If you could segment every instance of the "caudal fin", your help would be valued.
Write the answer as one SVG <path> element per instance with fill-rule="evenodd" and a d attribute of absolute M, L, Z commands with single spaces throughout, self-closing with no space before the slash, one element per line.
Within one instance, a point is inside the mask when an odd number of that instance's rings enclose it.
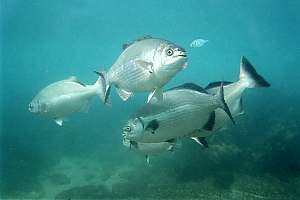
<path fill-rule="evenodd" d="M 241 58 L 240 65 L 240 80 L 246 83 L 248 88 L 263 87 L 269 87 L 270 85 L 262 76 L 258 74 L 253 66 L 248 60 L 246 57 L 242 56 Z"/>
<path fill-rule="evenodd" d="M 95 71 L 94 71 L 98 76 L 99 74 L 99 84 L 101 84 L 101 90 L 103 90 L 103 101 L 106 105 L 108 103 L 108 99 L 110 94 L 111 86 L 108 84 L 106 73 L 105 71 L 99 71 L 101 72 Z"/>
<path fill-rule="evenodd" d="M 234 120 L 227 104 L 225 101 L 224 97 L 224 93 L 223 82 L 222 82 L 218 93 L 216 95 L 217 98 L 219 103 L 219 107 L 224 110 L 231 120 L 234 125 L 236 124 Z"/>
<path fill-rule="evenodd" d="M 94 85 L 96 90 L 96 94 L 97 94 L 103 103 L 105 100 L 105 84 L 103 79 L 100 75 L 99 77 L 95 83 Z"/>

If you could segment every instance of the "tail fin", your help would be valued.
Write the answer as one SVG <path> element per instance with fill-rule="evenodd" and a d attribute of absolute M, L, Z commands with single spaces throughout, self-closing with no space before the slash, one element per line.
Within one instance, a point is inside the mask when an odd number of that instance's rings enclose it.
<path fill-rule="evenodd" d="M 99 76 L 99 78 L 97 80 L 94 85 L 96 89 L 96 93 L 102 101 L 103 103 L 105 100 L 105 84 L 101 76 Z"/>
<path fill-rule="evenodd" d="M 109 94 L 110 96 L 111 87 L 108 83 L 106 76 L 107 77 L 106 73 L 107 74 L 105 71 L 99 71 L 101 72 L 95 71 L 94 71 L 98 76 L 99 74 L 99 78 L 98 81 L 100 78 L 102 86 L 102 87 L 104 92 L 102 93 L 104 94 L 103 101 L 106 105 L 108 102 Z"/>
<path fill-rule="evenodd" d="M 217 98 L 219 103 L 219 107 L 224 110 L 231 120 L 234 125 L 236 124 L 234 120 L 227 104 L 225 101 L 224 96 L 224 92 L 223 83 L 222 81 L 219 92 L 215 95 Z"/>
<path fill-rule="evenodd" d="M 240 66 L 240 80 L 241 80 L 247 83 L 247 87 L 249 88 L 262 87 L 269 87 L 270 85 L 262 76 L 258 74 L 252 64 L 243 56 L 241 57 Z"/>

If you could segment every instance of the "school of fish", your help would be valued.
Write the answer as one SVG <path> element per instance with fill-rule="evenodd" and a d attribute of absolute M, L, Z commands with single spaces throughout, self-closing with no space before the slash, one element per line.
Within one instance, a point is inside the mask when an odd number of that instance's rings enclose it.
<path fill-rule="evenodd" d="M 172 152 L 181 146 L 180 139 L 189 138 L 205 148 L 210 147 L 206 138 L 218 131 L 228 128 L 232 124 L 236 125 L 235 118 L 243 113 L 242 95 L 246 88 L 270 87 L 270 85 L 256 70 L 247 58 L 241 56 L 239 71 L 239 77 L 236 82 L 220 81 L 209 83 L 205 88 L 193 83 L 187 83 L 168 89 L 163 88 L 179 72 L 187 67 L 187 53 L 185 49 L 167 40 L 147 36 L 123 45 L 123 51 L 110 68 L 106 70 L 95 71 L 99 76 L 98 80 L 92 85 L 86 85 L 73 76 L 53 83 L 47 86 L 38 93 L 28 105 L 28 111 L 52 119 L 61 127 L 67 117 L 76 112 L 87 112 L 92 98 L 98 96 L 104 104 L 110 104 L 109 99 L 113 85 L 120 98 L 124 101 L 135 94 L 145 92 L 149 93 L 146 103 L 129 117 L 127 122 L 121 130 L 123 145 L 129 149 L 144 156 L 149 165 L 149 156 L 160 154 L 166 152 Z M 201 46 L 208 41 L 199 39 L 192 42 L 191 47 Z"/>

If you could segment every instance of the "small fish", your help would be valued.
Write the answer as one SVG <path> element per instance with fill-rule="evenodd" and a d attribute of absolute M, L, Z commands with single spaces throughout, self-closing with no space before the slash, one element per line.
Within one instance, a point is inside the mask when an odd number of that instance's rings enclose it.
<path fill-rule="evenodd" d="M 249 88 L 270 87 L 270 84 L 260 75 L 256 71 L 252 64 L 248 60 L 248 59 L 243 56 L 240 62 L 240 71 L 239 80 L 235 82 L 231 82 L 227 81 L 223 82 L 224 84 L 224 98 L 231 112 L 233 117 L 236 117 L 244 113 L 242 102 L 242 95 L 245 89 Z M 219 130 L 225 129 L 228 122 L 228 118 L 224 112 L 220 109 L 215 109 L 215 122 L 214 126 L 211 131 L 208 132 L 203 130 L 197 130 L 190 135 L 198 137 L 200 136 L 205 137 Z M 213 82 L 207 85 L 205 88 L 209 93 L 214 94 L 220 89 L 221 81 L 217 82 Z"/>
<path fill-rule="evenodd" d="M 132 149 L 136 152 L 145 156 L 147 162 L 149 165 L 149 156 L 161 154 L 168 151 L 172 152 L 179 146 L 176 139 L 172 139 L 164 142 L 154 143 L 140 143 L 124 139 L 122 144 L 130 149 Z"/>
<path fill-rule="evenodd" d="M 123 51 L 116 61 L 107 72 L 103 71 L 97 72 L 104 81 L 106 90 L 105 91 L 105 98 L 104 103 L 107 103 L 112 86 L 115 86 L 118 94 L 125 101 L 135 93 L 144 92 L 150 92 L 147 102 L 149 102 L 153 96 L 162 99 L 162 87 L 180 71 L 186 66 L 187 59 L 187 55 L 185 50 L 177 45 L 166 40 L 148 37 L 145 37 L 127 45 L 123 45 L 124 50 Z"/>
<path fill-rule="evenodd" d="M 224 99 L 223 87 L 220 87 L 219 91 L 216 95 L 209 94 L 203 89 L 201 87 L 191 83 L 187 83 L 169 90 L 163 93 L 163 101 L 157 101 L 154 99 L 148 104 L 147 104 L 134 114 L 128 121 L 123 130 L 123 136 L 127 139 L 131 141 L 146 143 L 153 143 L 166 141 L 175 138 L 184 137 L 194 131 L 199 129 L 212 130 L 214 123 L 214 118 L 212 116 L 217 108 L 223 109 L 232 120 L 234 122 L 228 107 Z"/>
<path fill-rule="evenodd" d="M 80 82 L 76 77 L 73 76 L 67 79 L 53 83 L 41 90 L 33 99 L 28 106 L 28 110 L 33 113 L 39 114 L 53 119 L 60 126 L 62 126 L 65 117 L 73 113 L 81 111 L 87 112 L 92 97 L 98 95 L 103 102 L 104 100 L 104 90 L 101 77 L 98 79 L 94 85 L 86 85 Z"/>
<path fill-rule="evenodd" d="M 208 42 L 208 40 L 202 39 L 198 38 L 200 39 L 196 39 L 194 40 L 190 43 L 190 47 L 197 48 L 201 47 Z"/>

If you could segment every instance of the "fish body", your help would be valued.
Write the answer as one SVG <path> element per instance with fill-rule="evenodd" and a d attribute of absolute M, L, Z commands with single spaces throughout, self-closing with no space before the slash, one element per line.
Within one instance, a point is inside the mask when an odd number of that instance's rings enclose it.
<path fill-rule="evenodd" d="M 269 87 L 270 85 L 262 76 L 258 74 L 252 64 L 244 57 L 242 57 L 240 63 L 240 71 L 239 80 L 235 82 L 224 82 L 224 98 L 231 112 L 233 117 L 236 117 L 244 113 L 243 108 L 242 99 L 242 95 L 247 88 Z M 210 135 L 216 131 L 223 129 L 225 129 L 228 124 L 228 118 L 223 110 L 219 109 L 215 109 L 215 124 L 212 130 L 208 132 L 202 130 L 196 131 L 191 135 L 202 136 L 206 136 Z M 206 86 L 205 88 L 208 93 L 215 94 L 219 90 L 221 82 L 213 82 Z"/>
<path fill-rule="evenodd" d="M 163 154 L 161 153 L 168 152 L 173 152 L 176 147 L 177 146 L 178 146 L 176 138 L 168 141 L 156 143 L 143 143 L 135 142 L 128 140 L 124 139 L 123 141 L 123 145 L 131 150 L 132 150 L 139 154 L 144 155 L 148 164 L 149 164 L 150 160 L 149 161 L 149 156 Z"/>
<path fill-rule="evenodd" d="M 148 37 L 134 42 L 126 47 L 116 61 L 111 67 L 108 72 L 99 72 L 99 75 L 104 79 L 106 91 L 105 92 L 105 104 L 107 101 L 111 90 L 111 86 L 115 86 L 119 95 L 124 101 L 126 100 L 135 93 L 144 92 L 151 92 L 147 101 L 148 103 L 153 96 L 162 97 L 161 92 L 162 94 L 161 88 L 181 70 L 186 66 L 187 56 L 184 49 L 166 40 Z"/>
<path fill-rule="evenodd" d="M 61 126 L 65 117 L 66 117 L 73 113 L 81 111 L 87 111 L 91 98 L 97 95 L 104 101 L 104 93 L 101 82 L 100 77 L 94 85 L 85 85 L 80 82 L 76 77 L 71 77 L 68 79 L 52 83 L 40 91 L 33 99 L 30 103 L 28 107 L 29 111 L 33 113 L 39 114 L 46 117 L 54 119 L 57 124 Z"/>
<path fill-rule="evenodd" d="M 144 155 L 155 155 L 160 154 L 164 152 L 171 151 L 173 151 L 176 144 L 176 140 L 172 140 L 164 142 L 154 143 L 145 143 L 133 142 L 125 139 L 124 141 L 123 139 L 123 145 L 135 151 Z"/>
<path fill-rule="evenodd" d="M 194 89 L 200 86 L 192 84 L 184 84 L 183 85 L 164 92 L 163 97 L 163 101 L 156 101 L 153 99 L 150 103 L 146 105 L 136 113 L 131 118 L 123 129 L 123 136 L 127 139 L 133 141 L 147 143 L 153 143 L 166 141 L 175 138 L 183 137 L 197 129 L 208 128 L 210 130 L 211 116 L 215 109 L 220 107 L 225 110 L 231 116 L 223 97 L 223 87 L 220 88 L 220 92 L 215 95 L 204 93 L 199 90 Z M 190 85 L 194 87 L 191 89 Z"/>

